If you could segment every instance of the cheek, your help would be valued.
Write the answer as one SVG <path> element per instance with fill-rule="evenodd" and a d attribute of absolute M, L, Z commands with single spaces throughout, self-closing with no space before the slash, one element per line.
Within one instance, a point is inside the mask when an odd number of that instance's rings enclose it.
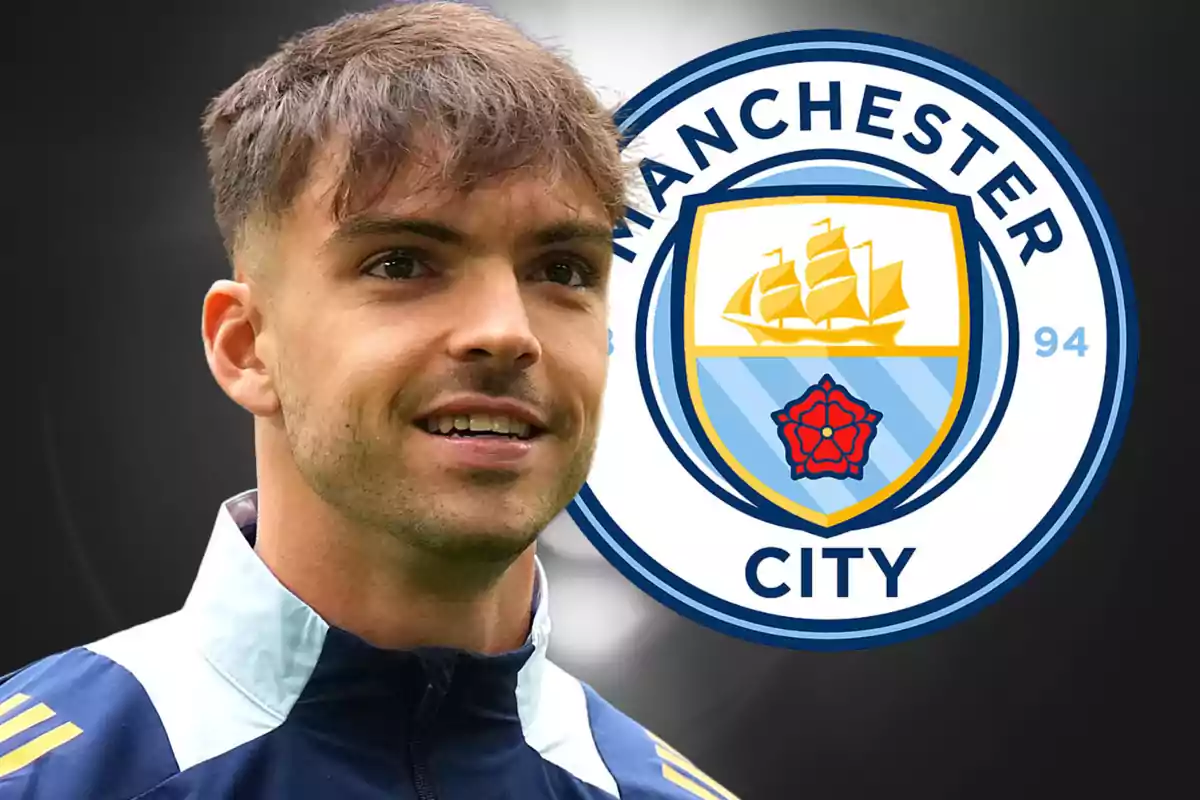
<path fill-rule="evenodd" d="M 429 369 L 431 350 L 429 337 L 410 325 L 388 325 L 381 322 L 361 331 L 352 338 L 341 342 L 337 358 L 337 366 L 331 377 L 335 385 L 329 391 L 357 394 L 357 404 L 367 407 L 368 412 L 377 404 L 381 413 L 398 410 L 403 411 L 420 402 L 422 390 Z M 398 409 L 393 407 L 398 401 L 404 408 Z"/>
<path fill-rule="evenodd" d="M 331 410 L 339 407 L 356 409 L 364 414 L 386 413 L 402 390 L 418 385 L 427 349 L 424 345 L 419 327 L 398 323 L 394 315 L 380 314 L 358 309 L 353 320 L 322 319 L 321 324 L 301 325 L 289 333 L 287 351 L 281 360 L 285 379 L 302 385 L 311 403 Z"/>
<path fill-rule="evenodd" d="M 600 405 L 606 380 L 608 364 L 607 343 L 607 327 L 598 327 L 596 331 L 586 331 L 572 337 L 561 337 L 549 343 L 543 342 L 543 357 L 550 368 L 550 374 L 561 396 L 570 398 L 587 412 L 594 412 Z"/>

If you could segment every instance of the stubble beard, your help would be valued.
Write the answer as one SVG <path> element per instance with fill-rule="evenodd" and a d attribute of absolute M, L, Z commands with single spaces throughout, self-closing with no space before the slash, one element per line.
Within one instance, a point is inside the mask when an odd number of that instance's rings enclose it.
<path fill-rule="evenodd" d="M 455 497 L 421 489 L 419 475 L 405 469 L 402 449 L 389 430 L 372 437 L 362 415 L 343 403 L 332 413 L 314 413 L 310 405 L 294 395 L 285 398 L 281 390 L 282 418 L 293 459 L 306 484 L 328 505 L 358 527 L 378 531 L 395 538 L 428 559 L 465 568 L 502 569 L 526 551 L 555 516 L 562 511 L 582 487 L 590 468 L 596 445 L 595 430 L 585 433 L 574 455 L 556 480 L 539 493 L 519 484 L 524 480 L 488 470 L 463 475 L 453 495 L 476 494 L 468 503 L 476 508 L 491 502 L 497 506 L 494 514 L 482 514 L 488 521 L 466 518 L 454 509 Z M 389 418 L 389 425 L 401 424 Z M 467 516 L 480 516 L 477 510 Z"/>

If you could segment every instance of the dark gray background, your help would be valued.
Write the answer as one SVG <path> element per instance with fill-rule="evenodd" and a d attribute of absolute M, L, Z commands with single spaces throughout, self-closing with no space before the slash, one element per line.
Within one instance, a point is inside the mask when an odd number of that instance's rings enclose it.
<path fill-rule="evenodd" d="M 565 46 L 609 96 L 625 96 L 687 59 L 731 41 L 789 28 L 850 27 L 909 37 L 970 61 L 1030 101 L 1065 137 L 1097 182 L 1125 240 L 1141 314 L 1141 366 L 1131 423 L 1104 490 L 1069 539 L 1029 580 L 983 611 L 943 632 L 874 650 L 830 654 L 771 650 L 713 633 L 678 617 L 629 587 L 584 541 L 552 535 L 545 550 L 555 603 L 557 660 L 677 746 L 746 800 L 761 798 L 1151 795 L 1182 773 L 1194 695 L 1195 658 L 1188 656 L 1194 583 L 1186 550 L 1200 525 L 1169 505 L 1197 475 L 1185 461 L 1194 423 L 1186 382 L 1196 362 L 1185 301 L 1195 298 L 1195 44 L 1186 39 L 1190 3 L 871 1 L 600 4 L 499 2 L 494 5 L 539 36 Z M 35 141 L 5 148 L 10 173 L 32 177 L 31 189 L 6 192 L 5 238 L 11 252 L 9 292 L 8 454 L 15 478 L 3 484 L 7 526 L 0 541 L 0 672 L 178 608 L 190 585 L 220 500 L 254 484 L 251 418 L 221 394 L 206 369 L 198 327 L 202 293 L 227 270 L 211 214 L 197 121 L 206 101 L 297 30 L 370 4 L 321 0 L 55 5 L 39 26 L 18 18 L 7 32 L 12 66 L 6 131 Z"/>

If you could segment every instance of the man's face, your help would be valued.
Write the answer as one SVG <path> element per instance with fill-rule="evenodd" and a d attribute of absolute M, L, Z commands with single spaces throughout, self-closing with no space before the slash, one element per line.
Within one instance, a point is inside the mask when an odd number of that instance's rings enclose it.
<path fill-rule="evenodd" d="M 464 194 L 428 191 L 409 194 L 401 175 L 379 203 L 338 223 L 330 211 L 332 168 L 321 165 L 282 223 L 273 244 L 273 286 L 261 336 L 293 456 L 306 481 L 323 500 L 354 521 L 383 528 L 444 555 L 503 560 L 519 554 L 580 489 L 589 467 L 597 433 L 607 362 L 606 290 L 611 257 L 611 225 L 597 196 L 582 182 L 516 174 Z"/>

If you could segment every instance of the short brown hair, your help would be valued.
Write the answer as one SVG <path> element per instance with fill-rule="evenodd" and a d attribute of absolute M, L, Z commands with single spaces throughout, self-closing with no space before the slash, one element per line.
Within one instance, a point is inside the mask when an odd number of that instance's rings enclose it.
<path fill-rule="evenodd" d="M 297 36 L 215 98 L 205 111 L 202 130 L 208 155 L 218 226 L 231 255 L 246 221 L 254 214 L 277 216 L 288 208 L 308 176 L 314 155 L 335 136 L 346 145 L 334 206 L 337 217 L 372 203 L 400 169 L 432 142 L 438 146 L 438 180 L 453 189 L 466 189 L 482 180 L 533 165 L 559 176 L 571 170 L 591 182 L 614 223 L 624 214 L 625 184 L 615 123 L 575 69 L 563 57 L 534 42 L 510 24 L 472 6 L 453 2 L 394 3 L 370 12 L 351 14 Z"/>

